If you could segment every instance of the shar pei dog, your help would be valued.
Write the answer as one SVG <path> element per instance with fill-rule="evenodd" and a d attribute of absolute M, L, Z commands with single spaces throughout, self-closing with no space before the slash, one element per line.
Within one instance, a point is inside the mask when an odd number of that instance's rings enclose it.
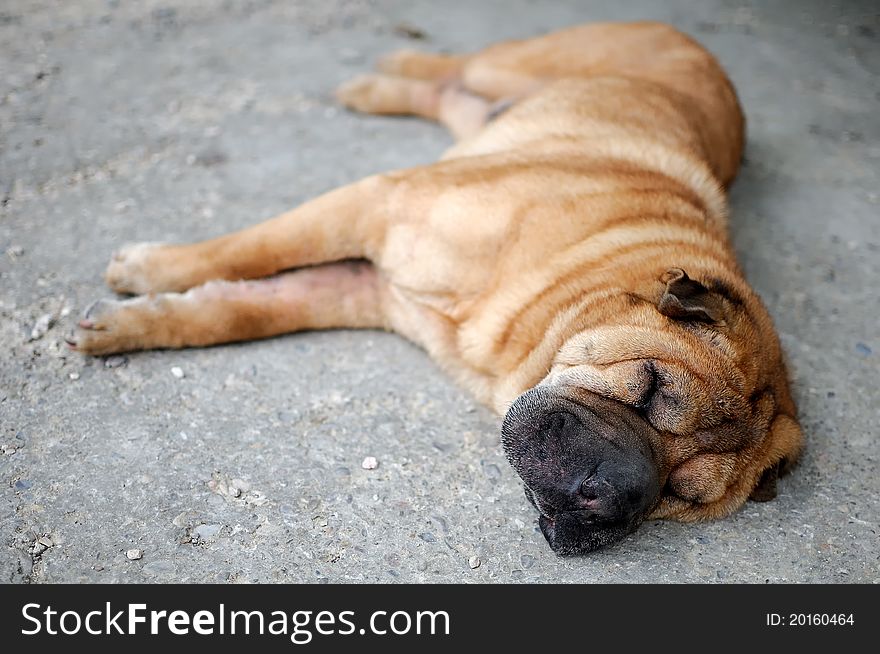
<path fill-rule="evenodd" d="M 733 86 L 715 58 L 695 41 L 663 23 L 586 24 L 528 40 L 502 42 L 474 54 L 444 56 L 401 50 L 379 61 L 377 71 L 344 84 L 336 92 L 343 105 L 363 113 L 417 115 L 446 125 L 457 141 L 436 163 L 367 177 L 244 230 L 195 244 L 137 243 L 117 251 L 105 273 L 110 289 L 137 297 L 93 303 L 69 338 L 71 348 L 90 355 L 145 349 L 203 346 L 315 329 L 374 328 L 391 330 L 418 344 L 466 389 L 503 416 L 502 447 L 538 513 L 540 529 L 557 554 L 584 553 L 620 540 L 646 519 L 704 520 L 728 515 L 748 500 L 775 497 L 777 477 L 794 464 L 803 443 L 777 334 L 767 311 L 738 266 L 728 235 L 725 190 L 736 175 L 744 144 L 744 119 Z"/>

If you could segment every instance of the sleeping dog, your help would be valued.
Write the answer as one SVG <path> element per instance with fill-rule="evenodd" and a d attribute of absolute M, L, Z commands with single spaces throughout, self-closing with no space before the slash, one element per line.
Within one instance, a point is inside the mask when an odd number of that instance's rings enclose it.
<path fill-rule="evenodd" d="M 144 243 L 126 246 L 113 256 L 105 276 L 110 289 L 136 298 L 98 301 L 88 310 L 69 342 L 74 349 L 94 355 L 137 349 L 203 346 L 313 329 L 374 328 L 391 330 L 417 343 L 476 397 L 504 416 L 501 441 L 554 552 L 583 553 L 622 539 L 646 519 L 698 520 L 726 516 L 749 499 L 772 499 L 777 477 L 796 461 L 802 440 L 777 336 L 762 302 L 744 279 L 728 240 L 725 189 L 735 177 L 743 149 L 744 122 L 734 89 L 718 62 L 696 42 L 663 23 L 589 24 L 456 57 L 401 51 L 382 59 L 377 72 L 342 85 L 337 96 L 347 107 L 369 113 L 417 115 L 446 124 L 458 142 L 434 164 L 380 174 L 337 189 L 262 224 L 206 242 L 183 245 Z"/>

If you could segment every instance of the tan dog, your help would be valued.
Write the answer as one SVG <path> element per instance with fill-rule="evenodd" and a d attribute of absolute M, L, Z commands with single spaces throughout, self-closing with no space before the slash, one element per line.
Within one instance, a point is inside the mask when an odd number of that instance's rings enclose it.
<path fill-rule="evenodd" d="M 669 26 L 653 23 L 585 25 L 531 40 L 501 43 L 468 57 L 398 52 L 380 63 L 380 73 L 357 79 L 338 90 L 342 103 L 364 112 L 420 115 L 446 124 L 460 141 L 436 164 L 374 176 L 333 191 L 269 221 L 234 234 L 192 245 L 136 244 L 116 253 L 105 275 L 112 290 L 142 297 L 93 304 L 70 343 L 84 353 L 208 345 L 309 329 L 388 328 L 416 342 L 481 400 L 506 415 L 501 436 L 508 456 L 540 514 L 540 526 L 555 552 L 584 552 L 622 538 L 646 518 L 704 519 L 728 515 L 750 497 L 768 499 L 775 495 L 775 476 L 794 462 L 802 441 L 777 337 L 764 306 L 744 280 L 727 238 L 724 187 L 734 179 L 743 147 L 743 118 L 732 86 L 715 59 L 698 44 Z"/>

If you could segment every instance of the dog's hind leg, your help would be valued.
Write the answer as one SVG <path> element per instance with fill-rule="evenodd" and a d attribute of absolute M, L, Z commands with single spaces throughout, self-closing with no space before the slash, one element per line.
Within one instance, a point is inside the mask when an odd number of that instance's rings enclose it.
<path fill-rule="evenodd" d="M 89 308 L 68 342 L 73 349 L 92 355 L 138 350 L 200 346 L 264 338 L 302 330 L 340 328 L 382 328 L 386 326 L 384 282 L 371 264 L 360 260 L 322 265 L 286 273 L 271 278 L 252 281 L 214 281 L 182 293 L 159 293 L 126 300 L 101 300 Z"/>
<path fill-rule="evenodd" d="M 137 294 L 184 291 L 212 280 L 233 280 L 261 278 L 289 269 L 348 259 L 371 258 L 383 237 L 387 200 L 394 186 L 393 175 L 377 175 L 326 193 L 270 220 L 228 235 L 199 243 L 178 245 L 170 244 L 142 243 L 126 246 L 114 255 L 105 273 L 105 279 L 110 288 L 120 293 Z"/>
<path fill-rule="evenodd" d="M 377 73 L 362 75 L 341 85 L 336 92 L 338 100 L 348 108 L 365 113 L 399 115 L 414 115 L 439 122 L 449 129 L 456 140 L 466 139 L 480 130 L 491 112 L 491 101 L 466 89 L 461 82 L 462 73 L 470 57 L 424 53 L 411 50 L 400 50 L 382 57 L 377 64 Z"/>
<path fill-rule="evenodd" d="M 338 100 L 348 108 L 365 113 L 392 115 L 414 115 L 439 122 L 448 128 L 458 142 L 475 135 L 497 113 L 540 87 L 543 80 L 508 70 L 490 70 L 490 84 L 486 84 L 486 66 L 482 63 L 481 53 L 466 56 L 440 55 L 404 50 L 389 54 L 378 61 L 377 73 L 362 75 L 341 85 L 336 92 Z"/>
<path fill-rule="evenodd" d="M 445 81 L 459 78 L 471 56 L 465 55 L 449 55 L 428 53 L 405 49 L 392 52 L 380 58 L 375 69 L 384 74 L 423 80 Z"/>
<path fill-rule="evenodd" d="M 438 81 L 408 78 L 378 73 L 360 76 L 340 86 L 336 93 L 338 100 L 348 108 L 369 114 L 414 115 L 439 122 L 449 129 L 456 140 L 463 140 L 478 132 L 485 124 L 491 111 L 492 103 L 486 99 L 465 89 L 459 81 L 454 80 Z"/>

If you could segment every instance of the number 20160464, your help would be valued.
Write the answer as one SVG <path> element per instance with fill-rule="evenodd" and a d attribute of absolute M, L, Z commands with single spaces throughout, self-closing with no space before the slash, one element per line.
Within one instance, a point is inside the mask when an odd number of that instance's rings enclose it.
<path fill-rule="evenodd" d="M 794 613 L 788 614 L 768 613 L 766 616 L 766 626 L 850 626 L 854 625 L 854 615 L 842 613 L 837 614 L 817 613 Z"/>

